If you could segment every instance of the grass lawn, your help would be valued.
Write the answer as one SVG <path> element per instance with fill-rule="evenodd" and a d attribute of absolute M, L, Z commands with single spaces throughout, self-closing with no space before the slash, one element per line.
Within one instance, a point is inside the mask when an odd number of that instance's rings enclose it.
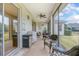
<path fill-rule="evenodd" d="M 60 36 L 60 43 L 67 49 L 69 49 L 76 45 L 79 45 L 79 36 Z"/>
<path fill-rule="evenodd" d="M 9 33 L 7 32 L 5 32 L 4 37 L 5 41 L 9 40 Z"/>

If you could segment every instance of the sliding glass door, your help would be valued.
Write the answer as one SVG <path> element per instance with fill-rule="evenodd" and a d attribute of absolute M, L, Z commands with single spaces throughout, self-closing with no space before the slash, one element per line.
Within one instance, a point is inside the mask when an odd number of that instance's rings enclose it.
<path fill-rule="evenodd" d="M 55 11 L 53 18 L 54 16 L 53 21 L 53 31 L 54 29 L 53 34 L 58 36 L 57 44 L 59 47 L 59 14 L 58 16 L 59 12 L 57 8 L 56 13 Z"/>
<path fill-rule="evenodd" d="M 10 47 L 12 44 L 11 45 L 9 40 L 10 40 L 9 30 L 10 32 L 9 27 L 9 21 L 10 21 L 8 17 L 6 16 L 4 16 L 4 41 L 5 51 L 5 55 L 7 50 L 7 53 L 9 48 L 10 50 Z M 8 46 L 7 47 L 7 45 L 8 45 Z"/>
<path fill-rule="evenodd" d="M 17 31 L 18 23 L 18 8 L 12 4 L 8 3 L 2 4 L 1 2 L 0 5 L 0 57 L 2 55 L 6 55 L 10 53 L 10 52 L 18 47 L 18 29 Z"/>
<path fill-rule="evenodd" d="M 5 14 L 4 19 L 4 40 L 5 46 L 4 44 L 5 48 L 5 55 L 9 54 L 10 52 L 18 47 L 18 36 L 17 32 L 18 18 L 18 8 L 12 4 L 10 3 L 6 3 L 4 7 L 5 8 L 4 13 Z"/>
<path fill-rule="evenodd" d="M 3 54 L 3 5 L 4 4 L 0 3 L 0 56 L 4 55 Z"/>

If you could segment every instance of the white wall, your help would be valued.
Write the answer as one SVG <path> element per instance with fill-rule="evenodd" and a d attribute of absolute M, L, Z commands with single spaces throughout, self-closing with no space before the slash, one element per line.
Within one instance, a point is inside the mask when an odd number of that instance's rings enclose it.
<path fill-rule="evenodd" d="M 27 33 L 28 31 L 32 31 L 32 18 L 33 20 L 32 16 L 26 8 L 21 4 L 14 4 L 19 8 L 20 8 L 19 12 L 20 10 L 19 15 L 19 23 L 20 29 L 19 27 L 17 28 L 21 30 L 19 32 L 19 36 L 18 43 L 19 47 L 22 48 L 22 35 Z M 27 19 L 27 15 L 29 15 L 30 19 Z"/>
<path fill-rule="evenodd" d="M 24 18 L 22 18 L 21 23 L 21 31 L 22 35 L 27 33 L 28 31 L 32 31 L 32 21 L 27 19 L 26 17 Z"/>
<path fill-rule="evenodd" d="M 28 31 L 32 31 L 32 20 L 31 16 L 27 10 L 28 9 L 26 9 L 23 7 L 22 6 L 21 13 L 22 11 L 21 20 L 21 33 L 22 35 L 27 33 Z M 27 19 L 27 15 L 29 15 L 29 19 Z"/>

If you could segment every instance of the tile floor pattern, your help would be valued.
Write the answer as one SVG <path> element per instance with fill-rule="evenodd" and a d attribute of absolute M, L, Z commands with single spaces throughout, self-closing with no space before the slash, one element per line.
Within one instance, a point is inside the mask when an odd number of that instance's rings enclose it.
<path fill-rule="evenodd" d="M 49 49 L 46 45 L 46 48 L 44 50 L 43 40 L 38 40 L 38 41 L 34 43 L 31 47 L 32 48 L 23 48 L 15 55 L 18 56 L 49 56 Z"/>
<path fill-rule="evenodd" d="M 44 45 L 43 40 L 39 39 L 33 44 L 32 44 L 31 48 L 22 48 L 19 52 L 14 55 L 17 56 L 67 56 L 56 51 L 53 53 L 49 54 L 49 49 L 46 45 L 44 49 Z"/>

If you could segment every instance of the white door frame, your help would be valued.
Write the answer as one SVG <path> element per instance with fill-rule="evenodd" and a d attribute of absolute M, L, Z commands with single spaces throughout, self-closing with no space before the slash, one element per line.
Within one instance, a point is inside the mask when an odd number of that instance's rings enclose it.
<path fill-rule="evenodd" d="M 21 38 L 19 37 L 21 37 L 20 32 L 20 19 L 21 15 L 20 17 L 21 13 L 20 8 L 18 8 L 15 4 L 11 3 L 16 7 L 17 7 L 18 11 L 18 26 L 17 24 L 18 30 L 17 28 L 18 31 L 17 36 L 18 34 L 18 38 L 17 42 L 18 40 L 17 45 L 18 45 L 17 48 L 12 51 L 8 54 L 7 55 L 9 56 L 15 54 L 17 50 L 19 50 L 21 47 L 21 43 L 20 42 Z M 5 49 L 4 36 L 4 15 L 5 13 L 4 12 L 5 8 L 4 10 L 5 4 L 4 2 L 3 4 L 3 9 L 2 13 L 3 11 L 2 18 L 3 30 L 3 35 L 2 39 L 3 37 L 2 42 L 3 54 L 4 57 L 5 55 Z"/>

